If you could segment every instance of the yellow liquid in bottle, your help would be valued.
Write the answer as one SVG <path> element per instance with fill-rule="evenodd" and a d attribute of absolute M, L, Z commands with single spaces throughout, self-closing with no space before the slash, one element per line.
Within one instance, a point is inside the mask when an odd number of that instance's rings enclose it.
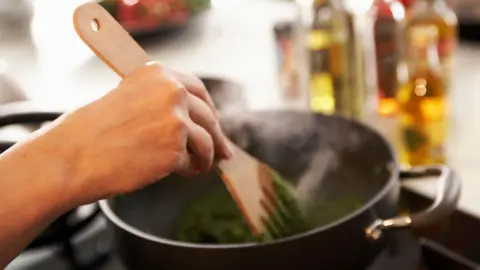
<path fill-rule="evenodd" d="M 320 112 L 330 114 L 335 112 L 335 102 L 333 84 L 332 80 L 332 76 L 328 73 L 320 73 L 316 74 L 311 74 L 311 92 L 310 105 L 312 110 L 316 112 Z"/>
<path fill-rule="evenodd" d="M 314 20 L 308 38 L 308 47 L 310 55 L 310 68 L 309 72 L 310 82 L 310 91 L 309 95 L 310 109 L 316 112 L 328 114 L 340 113 L 349 108 L 345 108 L 346 83 L 347 67 L 345 55 L 345 43 L 346 37 L 343 12 L 341 8 L 328 0 L 317 0 L 315 3 L 315 11 Z"/>
<path fill-rule="evenodd" d="M 331 52 L 332 39 L 329 31 L 316 29 L 311 31 L 309 38 L 309 47 L 311 51 L 311 62 L 310 85 L 310 106 L 313 111 L 330 114 L 335 112 L 335 101 L 334 90 L 333 75 L 330 71 L 329 58 L 332 57 L 328 54 Z"/>
<path fill-rule="evenodd" d="M 417 74 L 410 79 L 408 84 L 401 88 L 398 94 L 398 99 L 400 107 L 400 118 L 402 129 L 403 146 L 400 151 L 400 159 L 402 163 L 413 166 L 420 165 L 444 163 L 446 160 L 444 147 L 446 139 L 447 126 L 446 125 L 446 98 L 443 83 L 440 78 L 432 72 L 428 71 L 422 74 Z"/>

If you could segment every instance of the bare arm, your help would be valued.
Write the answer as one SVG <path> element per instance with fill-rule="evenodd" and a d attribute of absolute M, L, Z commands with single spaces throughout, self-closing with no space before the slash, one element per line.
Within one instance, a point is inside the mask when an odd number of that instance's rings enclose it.
<path fill-rule="evenodd" d="M 52 136 L 42 136 L 42 138 L 32 140 L 16 146 L 9 151 L 0 156 L 0 255 L 0 268 L 3 269 L 31 241 L 54 220 L 73 206 L 74 199 L 70 197 L 69 182 L 74 177 L 71 170 L 67 156 L 59 149 L 51 139 Z"/>

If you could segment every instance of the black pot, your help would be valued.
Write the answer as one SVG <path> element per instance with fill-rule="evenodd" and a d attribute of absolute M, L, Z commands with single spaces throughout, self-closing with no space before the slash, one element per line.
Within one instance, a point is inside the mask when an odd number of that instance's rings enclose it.
<path fill-rule="evenodd" d="M 443 165 L 413 168 L 409 170 L 400 170 L 391 147 L 381 135 L 361 124 L 341 118 L 305 112 L 279 111 L 275 112 L 245 112 L 224 118 L 222 124 L 230 138 L 253 155 L 271 165 L 295 184 L 302 175 L 320 177 L 317 173 L 324 174 L 322 185 L 316 195 L 319 215 L 337 202 L 343 196 L 355 196 L 361 200 L 361 205 L 357 210 L 345 212 L 338 210 L 338 218 L 309 232 L 274 242 L 261 244 L 244 244 L 210 245 L 180 242 L 175 240 L 174 232 L 178 217 L 184 206 L 193 197 L 210 192 L 224 186 L 217 174 L 203 175 L 194 180 L 185 181 L 177 176 L 170 176 L 142 190 L 100 202 L 100 206 L 113 228 L 115 245 L 122 259 L 129 269 L 258 269 L 260 264 L 273 269 L 311 269 L 313 265 L 322 269 L 363 269 L 368 266 L 397 230 L 424 226 L 445 217 L 455 210 L 460 193 L 460 181 L 451 169 Z M 419 178 L 436 176 L 439 181 L 439 192 L 434 204 L 427 211 L 407 216 L 398 216 L 398 201 L 401 181 L 408 178 Z M 335 154 L 335 160 L 324 170 L 324 162 L 314 162 L 320 152 L 332 150 Z"/>
<path fill-rule="evenodd" d="M 113 229 L 115 246 L 122 260 L 129 269 L 255 269 L 262 265 L 276 269 L 311 269 L 312 265 L 331 270 L 342 269 L 363 269 L 368 266 L 397 230 L 424 226 L 444 218 L 455 210 L 460 194 L 460 181 L 452 170 L 442 165 L 412 168 L 408 170 L 400 170 L 390 144 L 378 133 L 359 123 L 338 117 L 304 112 L 287 111 L 245 112 L 233 114 L 222 119 L 222 124 L 228 136 L 247 151 L 272 166 L 296 186 L 304 175 L 324 178 L 316 195 L 319 216 L 346 195 L 360 198 L 361 206 L 352 211 L 339 210 L 336 219 L 305 233 L 277 241 L 261 244 L 250 243 L 246 244 L 210 245 L 179 242 L 174 239 L 174 230 L 180 213 L 191 198 L 224 186 L 221 180 L 215 173 L 200 176 L 194 182 L 172 175 L 142 190 L 100 202 L 100 207 Z M 434 204 L 426 211 L 408 216 L 398 216 L 398 204 L 401 180 L 428 177 L 437 177 L 439 181 L 439 192 Z M 52 120 L 61 114 L 53 112 L 29 112 L 20 110 L 3 116 L 0 108 L 0 125 L 14 121 L 45 121 Z M 316 161 L 321 154 L 330 151 L 334 153 L 334 158 L 320 162 Z"/>

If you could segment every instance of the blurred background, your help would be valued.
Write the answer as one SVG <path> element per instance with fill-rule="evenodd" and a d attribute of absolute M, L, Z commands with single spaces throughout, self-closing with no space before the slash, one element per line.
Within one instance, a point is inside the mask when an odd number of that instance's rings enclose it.
<path fill-rule="evenodd" d="M 450 163 L 469 179 L 475 177 L 480 155 L 476 149 L 480 126 L 477 121 L 479 114 L 480 96 L 476 94 L 479 87 L 480 49 L 480 1 L 470 0 L 120 0 L 101 0 L 101 4 L 142 44 L 153 58 L 171 67 L 200 76 L 223 78 L 243 84 L 243 96 L 249 109 L 290 108 L 340 115 L 361 121 L 379 130 L 394 144 L 401 162 L 405 166 L 438 163 Z M 69 110 L 101 96 L 115 86 L 120 79 L 95 57 L 76 35 L 71 18 L 74 8 L 86 0 L 59 1 L 54 3 L 37 0 L 0 0 L 0 103 L 24 100 L 44 106 Z"/>
<path fill-rule="evenodd" d="M 480 130 L 475 122 L 477 97 L 476 58 L 480 51 L 475 39 L 480 39 L 480 2 L 471 0 L 222 0 L 101 0 L 101 4 L 146 48 L 153 58 L 175 68 L 205 76 L 216 76 L 237 81 L 246 86 L 245 93 L 249 108 L 256 109 L 279 107 L 306 109 L 328 114 L 338 114 L 363 121 L 381 130 L 397 148 L 402 163 L 406 165 L 452 162 L 462 163 L 480 161 L 480 157 L 472 146 Z M 2 75 L 0 89 L 1 102 L 10 102 L 16 99 L 27 99 L 33 102 L 70 109 L 96 98 L 115 86 L 118 78 L 93 56 L 75 34 L 71 20 L 72 10 L 85 0 L 63 1 L 53 4 L 38 0 L 0 0 L 0 70 Z"/>
<path fill-rule="evenodd" d="M 99 1 L 134 37 L 154 59 L 170 67 L 200 76 L 214 88 L 219 88 L 234 110 L 292 109 L 339 115 L 360 121 L 378 130 L 393 144 L 403 166 L 445 163 L 451 165 L 461 177 L 464 185 L 459 209 L 480 218 L 480 152 L 480 56 L 480 1 L 476 0 L 104 0 Z M 33 107 L 71 110 L 103 95 L 115 87 L 120 79 L 91 52 L 75 33 L 72 21 L 73 9 L 86 0 L 43 1 L 39 0 L 0 0 L 0 104 L 23 102 Z M 435 181 L 416 181 L 405 185 L 421 194 L 432 198 L 438 186 Z M 0 130 L 0 140 L 17 140 L 30 132 L 29 127 Z"/>
<path fill-rule="evenodd" d="M 476 178 L 480 156 L 477 149 L 480 126 L 477 122 L 480 112 L 480 96 L 476 94 L 479 87 L 480 53 L 480 1 L 471 0 L 101 0 L 101 4 L 139 41 L 153 58 L 173 68 L 204 77 L 213 77 L 233 81 L 243 86 L 241 101 L 250 109 L 290 108 L 340 115 L 361 121 L 379 130 L 394 144 L 401 162 L 404 166 L 438 163 L 448 163 L 459 170 L 465 180 Z M 22 100 L 38 105 L 69 110 L 99 97 L 117 85 L 119 78 L 94 56 L 77 36 L 73 28 L 72 13 L 76 6 L 87 1 L 83 0 L 60 1 L 53 3 L 37 0 L 0 0 L 0 102 L 5 103 Z"/>

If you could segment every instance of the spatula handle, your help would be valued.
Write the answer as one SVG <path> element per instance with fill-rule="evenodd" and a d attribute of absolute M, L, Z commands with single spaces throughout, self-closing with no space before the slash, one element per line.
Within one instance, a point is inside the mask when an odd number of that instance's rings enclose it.
<path fill-rule="evenodd" d="M 140 46 L 112 16 L 101 5 L 91 2 L 80 6 L 75 10 L 73 18 L 76 31 L 79 36 L 90 48 L 95 54 L 121 77 L 124 77 L 136 69 L 151 61 L 149 56 Z"/>

